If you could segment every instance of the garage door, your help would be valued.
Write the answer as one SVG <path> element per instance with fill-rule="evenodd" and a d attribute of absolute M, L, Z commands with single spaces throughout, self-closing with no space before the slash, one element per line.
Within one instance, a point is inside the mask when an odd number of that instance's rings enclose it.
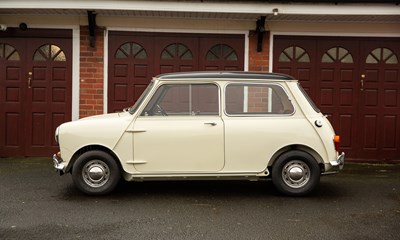
<path fill-rule="evenodd" d="M 127 32 L 121 32 L 113 31 L 109 33 L 109 45 L 108 90 L 108 112 L 117 112 L 133 104 L 139 97 L 149 83 L 153 76 L 163 73 L 188 71 L 215 70 L 243 70 L 244 64 L 244 35 L 189 34 L 159 33 Z"/>
<path fill-rule="evenodd" d="M 346 38 L 275 36 L 274 43 L 273 71 L 289 74 L 299 79 L 310 95 L 324 113 L 328 115 L 336 130 L 341 136 L 341 145 L 350 158 L 368 160 L 400 160 L 400 50 L 399 39 L 389 38 Z"/>
<path fill-rule="evenodd" d="M 26 32 L 15 29 L 9 29 L 5 32 L 0 34 L 0 156 L 49 156 L 57 150 L 56 144 L 54 140 L 54 130 L 59 124 L 71 120 L 71 90 L 72 32 L 68 30 L 30 30 Z"/>

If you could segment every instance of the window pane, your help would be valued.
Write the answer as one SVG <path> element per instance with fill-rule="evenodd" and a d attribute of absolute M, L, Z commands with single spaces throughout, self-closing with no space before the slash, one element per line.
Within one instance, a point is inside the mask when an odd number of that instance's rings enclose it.
<path fill-rule="evenodd" d="M 370 54 L 369 54 L 366 60 L 366 63 L 369 64 L 374 64 L 379 62 Z"/>
<path fill-rule="evenodd" d="M 54 59 L 54 61 L 66 61 L 66 59 L 65 55 L 63 51 L 59 52 L 59 53 Z"/>
<path fill-rule="evenodd" d="M 209 115 L 219 115 L 219 101 L 218 86 L 211 84 L 178 84 L 174 85 L 162 85 L 156 92 L 146 107 L 141 116 L 186 116 Z"/>
<path fill-rule="evenodd" d="M 322 63 L 332 63 L 333 61 L 333 60 L 329 55 L 325 53 L 322 58 Z"/>
<path fill-rule="evenodd" d="M 118 58 L 126 58 L 127 57 L 125 53 L 123 51 L 119 50 L 117 50 L 115 57 Z"/>
<path fill-rule="evenodd" d="M 388 59 L 387 59 L 385 63 L 388 64 L 398 64 L 398 60 L 396 56 L 397 55 L 393 55 Z"/>
<path fill-rule="evenodd" d="M 290 47 L 286 48 L 283 52 L 291 59 L 293 59 L 294 56 L 293 51 L 294 47 Z"/>
<path fill-rule="evenodd" d="M 310 62 L 310 59 L 308 54 L 306 52 L 303 56 L 302 55 L 300 59 L 297 60 L 300 62 Z"/>
<path fill-rule="evenodd" d="M 192 103 L 191 110 L 191 115 L 219 115 L 219 102 L 218 87 L 214 85 L 210 84 L 201 84 L 199 85 L 191 85 L 191 94 L 192 98 L 191 105 Z"/>
<path fill-rule="evenodd" d="M 349 54 L 347 55 L 343 58 L 342 58 L 341 62 L 344 63 L 353 63 L 353 59 L 351 55 L 352 54 Z"/>
<path fill-rule="evenodd" d="M 302 56 L 303 53 L 304 55 L 305 50 L 299 47 L 296 47 L 295 50 L 296 51 L 295 58 L 298 59 Z"/>
<path fill-rule="evenodd" d="M 290 60 L 286 55 L 286 54 L 282 52 L 279 57 L 279 62 L 290 62 Z"/>
<path fill-rule="evenodd" d="M 381 56 L 381 48 L 378 48 L 374 50 L 370 53 L 378 60 L 381 60 L 382 59 Z"/>
<path fill-rule="evenodd" d="M 226 112 L 229 114 L 290 114 L 294 112 L 294 109 L 285 91 L 279 85 L 267 84 L 229 84 L 226 89 Z M 241 109 L 240 106 L 244 106 Z"/>

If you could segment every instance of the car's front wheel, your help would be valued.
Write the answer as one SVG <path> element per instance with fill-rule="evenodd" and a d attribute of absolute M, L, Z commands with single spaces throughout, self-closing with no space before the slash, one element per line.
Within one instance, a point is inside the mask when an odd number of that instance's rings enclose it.
<path fill-rule="evenodd" d="M 73 166 L 72 173 L 73 182 L 78 189 L 87 194 L 92 195 L 103 195 L 109 193 L 114 190 L 118 183 L 121 177 L 120 169 L 114 158 L 107 153 L 102 151 L 95 150 L 93 151 L 85 152 L 77 159 Z"/>
<path fill-rule="evenodd" d="M 302 196 L 307 194 L 314 190 L 319 183 L 321 171 L 315 159 L 311 155 L 307 153 L 302 151 L 294 150 L 285 153 L 278 157 L 272 168 L 272 179 L 273 183 L 277 190 L 286 195 L 293 196 Z"/>

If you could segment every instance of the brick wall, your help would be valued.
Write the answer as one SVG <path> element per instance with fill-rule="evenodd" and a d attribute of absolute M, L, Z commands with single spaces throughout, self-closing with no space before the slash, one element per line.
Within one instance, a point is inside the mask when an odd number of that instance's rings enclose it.
<path fill-rule="evenodd" d="M 80 118 L 104 113 L 103 112 L 103 80 L 104 58 L 103 60 L 104 52 L 104 35 L 102 29 L 96 29 L 95 36 L 95 48 L 90 47 L 89 38 L 89 31 L 87 26 L 81 26 L 80 31 L 80 105 L 80 110 L 79 112 Z"/>
<path fill-rule="evenodd" d="M 262 52 L 257 52 L 257 33 L 254 31 L 250 31 L 249 36 L 249 71 L 257 71 L 268 72 L 269 70 L 269 52 L 270 36 L 269 32 L 265 32 L 263 42 L 263 48 Z"/>

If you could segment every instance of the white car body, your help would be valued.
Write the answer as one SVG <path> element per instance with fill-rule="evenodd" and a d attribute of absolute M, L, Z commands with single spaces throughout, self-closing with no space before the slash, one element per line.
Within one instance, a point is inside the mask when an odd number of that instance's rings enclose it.
<path fill-rule="evenodd" d="M 56 138 L 60 146 L 60 153 L 53 157 L 55 168 L 63 173 L 70 172 L 79 156 L 86 152 L 94 150 L 106 152 L 116 161 L 125 180 L 130 181 L 138 181 L 160 179 L 246 179 L 255 180 L 268 177 L 276 159 L 284 153 L 293 150 L 306 152 L 316 161 L 322 173 L 334 172 L 342 168 L 344 161 L 344 154 L 339 155 L 334 143 L 335 133 L 327 118 L 312 105 L 299 86 L 298 81 L 282 75 L 253 73 L 201 72 L 197 73 L 182 73 L 161 75 L 152 79 L 152 85 L 144 94 L 135 107 L 135 111 L 127 111 L 90 117 L 60 125 L 56 132 Z M 157 90 L 164 85 L 166 89 L 181 84 L 215 86 L 218 90 L 218 111 L 213 115 L 198 115 L 192 111 L 192 114 L 181 116 L 161 115 L 162 108 L 155 115 L 149 116 L 145 110 Z M 247 114 L 246 110 L 241 114 L 227 114 L 225 93 L 228 85 L 239 89 L 243 88 L 247 91 L 242 98 L 248 101 L 248 87 L 263 86 L 262 84 L 284 89 L 293 108 L 290 113 Z M 292 167 L 292 173 L 300 170 Z M 101 167 L 92 171 L 102 171 Z"/>

